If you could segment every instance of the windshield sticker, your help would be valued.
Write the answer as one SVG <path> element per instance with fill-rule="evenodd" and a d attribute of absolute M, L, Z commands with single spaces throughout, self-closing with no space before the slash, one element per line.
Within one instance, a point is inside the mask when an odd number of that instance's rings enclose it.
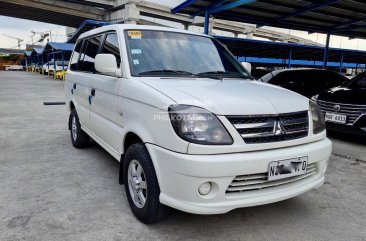
<path fill-rule="evenodd" d="M 130 39 L 141 39 L 142 35 L 142 32 L 140 31 L 128 31 L 128 36 L 132 38 Z"/>
<path fill-rule="evenodd" d="M 139 65 L 139 60 L 137 59 L 133 59 L 133 64 L 135 65 Z"/>
<path fill-rule="evenodd" d="M 131 49 L 131 53 L 134 54 L 142 54 L 142 50 L 140 49 Z"/>

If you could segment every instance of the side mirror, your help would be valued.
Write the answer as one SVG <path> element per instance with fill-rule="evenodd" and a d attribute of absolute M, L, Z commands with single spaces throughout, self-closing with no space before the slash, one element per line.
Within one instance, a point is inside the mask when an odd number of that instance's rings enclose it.
<path fill-rule="evenodd" d="M 115 56 L 112 54 L 97 54 L 95 58 L 95 69 L 99 72 L 110 76 L 121 77 L 122 74 L 120 70 L 117 65 L 117 61 Z"/>
<path fill-rule="evenodd" d="M 242 65 L 250 74 L 251 72 L 252 67 L 251 69 L 251 63 L 247 62 L 241 62 Z"/>

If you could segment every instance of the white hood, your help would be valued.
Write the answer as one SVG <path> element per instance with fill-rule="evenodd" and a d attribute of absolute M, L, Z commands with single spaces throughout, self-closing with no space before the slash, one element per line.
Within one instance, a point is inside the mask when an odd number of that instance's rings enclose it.
<path fill-rule="evenodd" d="M 202 107 L 218 115 L 243 115 L 274 114 L 285 113 L 308 110 L 309 106 L 309 100 L 301 95 L 279 87 L 255 81 L 226 79 L 225 80 L 203 79 L 158 79 L 141 80 L 146 84 L 156 89 L 172 99 L 179 104 L 187 104 Z"/>

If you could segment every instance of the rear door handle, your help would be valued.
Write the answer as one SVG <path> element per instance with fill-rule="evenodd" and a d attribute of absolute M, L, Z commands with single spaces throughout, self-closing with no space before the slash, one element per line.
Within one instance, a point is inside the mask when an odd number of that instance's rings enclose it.
<path fill-rule="evenodd" d="M 95 96 L 95 89 L 91 89 L 91 95 L 94 96 Z"/>

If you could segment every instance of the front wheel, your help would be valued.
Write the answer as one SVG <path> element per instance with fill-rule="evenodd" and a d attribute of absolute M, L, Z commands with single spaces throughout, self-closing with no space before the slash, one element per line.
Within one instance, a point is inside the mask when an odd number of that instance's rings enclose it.
<path fill-rule="evenodd" d="M 129 204 L 135 216 L 142 222 L 146 224 L 150 224 L 155 223 L 167 216 L 169 212 L 169 208 L 159 202 L 160 189 L 152 161 L 148 152 L 144 144 L 142 143 L 137 143 L 129 147 L 126 153 L 124 161 L 124 177 L 125 189 Z"/>

